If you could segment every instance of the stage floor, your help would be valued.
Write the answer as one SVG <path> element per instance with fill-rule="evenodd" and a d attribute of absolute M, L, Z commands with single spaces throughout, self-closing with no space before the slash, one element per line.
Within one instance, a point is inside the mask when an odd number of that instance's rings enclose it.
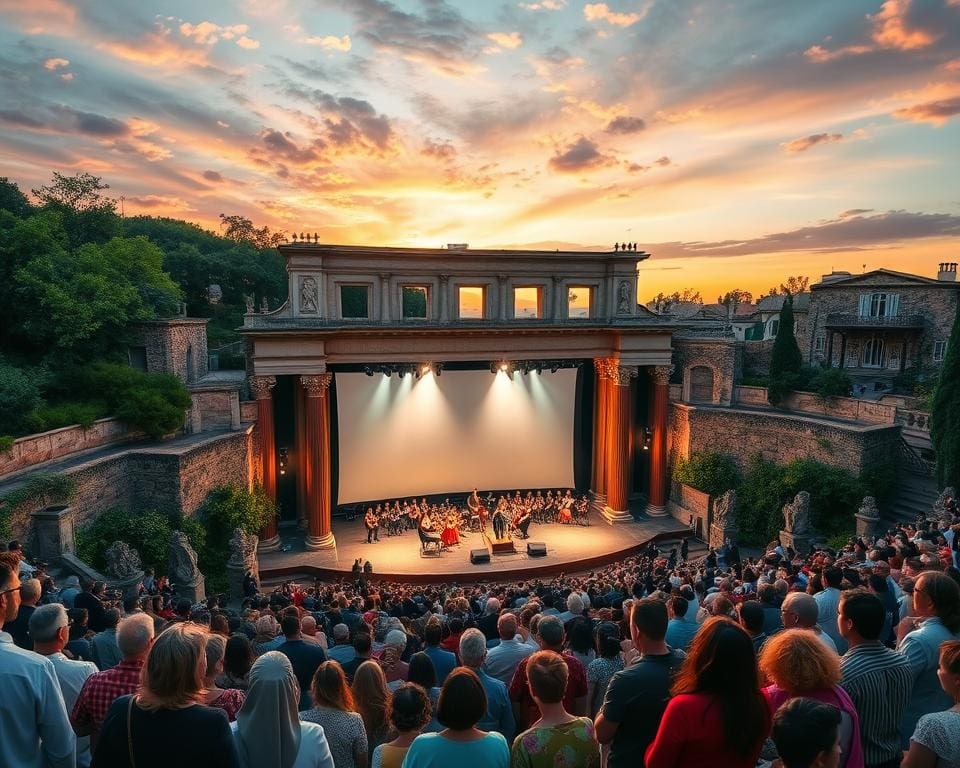
<path fill-rule="evenodd" d="M 421 555 L 419 539 L 414 529 L 397 536 L 388 536 L 381 530 L 380 541 L 368 544 L 362 520 L 334 522 L 333 530 L 337 543 L 336 550 L 305 551 L 303 534 L 281 530 L 283 546 L 287 551 L 260 555 L 261 579 L 271 582 L 287 577 L 302 576 L 332 577 L 349 573 L 356 559 L 371 560 L 376 577 L 412 581 L 435 581 L 439 579 L 465 581 L 512 575 L 523 577 L 534 575 L 584 571 L 636 553 L 651 539 L 678 538 L 689 533 L 689 529 L 673 517 L 643 518 L 637 522 L 612 526 L 596 514 L 590 513 L 590 526 L 547 524 L 531 524 L 529 540 L 515 539 L 516 553 L 492 555 L 490 562 L 474 565 L 470 563 L 470 550 L 488 546 L 478 532 L 461 535 L 461 543 L 445 550 L 439 555 Z M 548 550 L 546 556 L 530 557 L 526 552 L 527 542 L 543 542 Z M 488 537 L 493 535 L 488 524 Z"/>

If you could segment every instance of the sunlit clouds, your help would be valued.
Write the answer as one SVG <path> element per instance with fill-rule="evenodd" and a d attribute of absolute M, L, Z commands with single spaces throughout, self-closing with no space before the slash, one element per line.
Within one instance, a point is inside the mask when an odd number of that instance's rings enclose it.
<path fill-rule="evenodd" d="M 0 1 L 0 153 L 5 174 L 26 190 L 49 181 L 50 172 L 86 170 L 104 177 L 129 213 L 179 216 L 215 229 L 219 213 L 235 213 L 286 231 L 314 230 L 329 242 L 435 246 L 460 241 L 474 246 L 604 248 L 626 240 L 654 254 L 641 268 L 641 296 L 691 286 L 709 295 L 734 286 L 762 292 L 769 275 L 883 266 L 930 275 L 938 260 L 956 260 L 960 198 L 960 3 L 953 0 L 822 0 L 793 4 L 748 0 L 725 4 L 668 0 L 494 0 L 482 3 L 446 0 L 212 0 L 208 3 L 53 0 Z"/>

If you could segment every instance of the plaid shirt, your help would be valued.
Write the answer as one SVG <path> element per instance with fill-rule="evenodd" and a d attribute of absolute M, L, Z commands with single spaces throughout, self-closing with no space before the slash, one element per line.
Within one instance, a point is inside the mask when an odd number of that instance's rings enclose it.
<path fill-rule="evenodd" d="M 86 681 L 76 701 L 70 716 L 71 723 L 76 727 L 91 725 L 94 733 L 99 733 L 110 706 L 119 697 L 136 692 L 140 686 L 143 661 L 131 661 L 123 660 L 115 667 L 92 675 Z"/>

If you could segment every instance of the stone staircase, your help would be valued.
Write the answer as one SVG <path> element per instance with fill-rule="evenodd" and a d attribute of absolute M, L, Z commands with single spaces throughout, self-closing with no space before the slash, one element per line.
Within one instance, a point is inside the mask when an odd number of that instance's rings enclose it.
<path fill-rule="evenodd" d="M 897 484 L 898 488 L 897 493 L 891 504 L 886 505 L 881 515 L 882 519 L 891 523 L 902 522 L 915 522 L 919 515 L 928 515 L 932 512 L 934 503 L 938 497 L 937 484 L 933 477 L 926 473 L 920 473 L 904 467 L 899 474 Z"/>

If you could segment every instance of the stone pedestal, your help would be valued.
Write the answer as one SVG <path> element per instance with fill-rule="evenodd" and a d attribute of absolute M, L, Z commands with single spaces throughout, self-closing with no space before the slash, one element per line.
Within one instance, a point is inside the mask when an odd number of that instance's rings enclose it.
<path fill-rule="evenodd" d="M 856 536 L 865 538 L 872 539 L 880 523 L 880 518 L 866 515 L 858 514 L 855 515 L 856 521 Z"/>
<path fill-rule="evenodd" d="M 804 556 L 808 553 L 814 537 L 811 533 L 806 533 L 796 534 L 792 532 L 781 530 L 779 534 L 779 539 L 784 548 L 791 547 L 798 553 Z"/>
<path fill-rule="evenodd" d="M 722 527 L 712 524 L 710 528 L 708 540 L 708 546 L 712 549 L 718 549 L 723 547 L 728 538 L 732 542 L 736 542 L 737 534 L 736 528 Z"/>
<path fill-rule="evenodd" d="M 192 583 L 182 584 L 174 584 L 174 589 L 175 595 L 179 598 L 187 598 L 192 604 L 200 602 L 206 597 L 204 578 L 202 576 Z"/>
<path fill-rule="evenodd" d="M 601 513 L 606 522 L 612 525 L 622 523 L 634 522 L 633 516 L 627 511 L 618 511 L 609 506 L 604 506 L 604 507 Z"/>
<path fill-rule="evenodd" d="M 59 563 L 62 554 L 75 554 L 75 542 L 72 509 L 67 506 L 61 505 L 47 507 L 32 513 L 32 517 L 34 541 L 34 551 L 37 557 L 50 563 Z"/>
<path fill-rule="evenodd" d="M 228 597 L 231 605 L 239 605 L 244 599 L 243 583 L 246 573 L 246 568 L 242 566 L 238 566 L 228 563 L 227 567 L 228 585 Z"/>
<path fill-rule="evenodd" d="M 143 581 L 144 571 L 139 571 L 138 573 L 124 579 L 108 579 L 107 584 L 107 589 L 121 592 L 124 600 L 139 595 L 139 589 Z"/>

